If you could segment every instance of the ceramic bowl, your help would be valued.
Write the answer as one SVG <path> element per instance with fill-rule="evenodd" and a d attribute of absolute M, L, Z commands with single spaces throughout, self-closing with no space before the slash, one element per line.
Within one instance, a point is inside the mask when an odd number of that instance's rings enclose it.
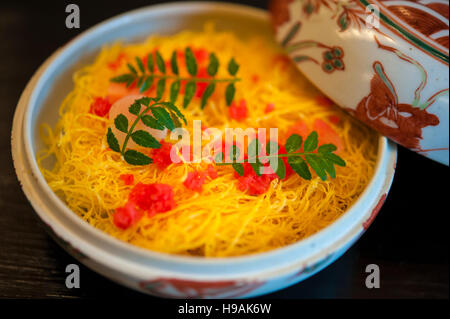
<path fill-rule="evenodd" d="M 282 44 L 300 69 L 314 84 L 339 105 L 362 121 L 403 146 L 444 164 L 449 165 L 449 21 L 448 16 L 449 2 L 440 0 L 403 1 L 381 0 L 348 0 L 344 1 L 328 0 L 273 0 L 271 4 L 272 20 L 275 27 L 277 40 Z"/>
<path fill-rule="evenodd" d="M 379 138 L 379 153 L 374 176 L 357 202 L 337 221 L 309 238 L 277 250 L 248 256 L 212 259 L 178 256 L 154 252 L 136 247 L 116 239 L 93 227 L 78 217 L 51 190 L 39 170 L 36 162 L 35 153 L 42 146 L 37 128 L 42 121 L 53 123 L 57 120 L 57 109 L 65 95 L 73 89 L 72 77 L 73 71 L 82 65 L 91 61 L 102 45 L 121 38 L 130 41 L 138 41 L 155 32 L 170 34 L 186 29 L 201 29 L 205 21 L 215 20 L 218 29 L 234 31 L 244 38 L 255 34 L 271 37 L 269 15 L 264 11 L 238 5 L 196 2 L 153 6 L 134 11 L 109 20 L 82 34 L 52 55 L 40 68 L 28 84 L 19 101 L 15 115 L 12 134 L 12 150 L 15 168 L 25 194 L 50 233 L 61 246 L 88 267 L 118 283 L 142 292 L 165 297 L 192 298 L 249 297 L 268 293 L 303 280 L 330 264 L 346 251 L 370 225 L 385 200 L 394 174 L 396 161 L 396 146 L 383 137 Z"/>

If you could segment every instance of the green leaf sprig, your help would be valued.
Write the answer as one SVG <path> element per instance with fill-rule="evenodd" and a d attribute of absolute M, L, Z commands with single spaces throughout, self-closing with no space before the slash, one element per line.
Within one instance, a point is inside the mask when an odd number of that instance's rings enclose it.
<path fill-rule="evenodd" d="M 235 161 L 240 156 L 240 151 L 237 146 L 233 146 L 229 156 L 231 161 L 223 162 L 224 157 L 223 153 L 219 153 L 216 157 L 216 165 L 220 166 L 231 165 L 240 176 L 244 176 L 244 167 L 242 163 L 248 162 L 251 166 L 254 172 L 261 177 L 263 164 L 261 163 L 261 159 L 277 158 L 277 166 L 272 168 L 280 179 L 286 178 L 286 166 L 282 158 L 288 157 L 287 162 L 294 172 L 305 180 L 311 180 L 312 178 L 310 167 L 323 181 L 327 180 L 327 174 L 332 178 L 336 177 L 335 165 L 344 167 L 346 164 L 344 160 L 334 153 L 337 149 L 336 145 L 328 144 L 318 145 L 318 134 L 314 130 L 306 139 L 303 143 L 303 139 L 300 135 L 294 134 L 289 137 L 285 145 L 286 154 L 278 154 L 279 146 L 276 142 L 269 142 L 266 146 L 266 155 L 260 155 L 262 146 L 258 139 L 252 140 L 248 147 L 248 154 L 255 154 L 256 156 L 248 159 L 244 159 L 239 162 Z M 299 151 L 303 144 L 303 151 Z M 270 165 L 274 161 L 268 161 Z"/>
<path fill-rule="evenodd" d="M 161 99 L 166 87 L 167 81 L 171 81 L 170 92 L 170 102 L 174 104 L 179 95 L 182 81 L 186 81 L 186 84 L 183 103 L 183 107 L 187 108 L 191 102 L 196 92 L 198 83 L 209 83 L 201 97 L 201 108 L 203 109 L 214 92 L 218 83 L 228 83 L 225 92 L 226 103 L 229 107 L 234 99 L 236 90 L 235 83 L 242 79 L 236 77 L 240 67 L 233 57 L 229 62 L 227 71 L 232 78 L 216 78 L 220 64 L 217 57 L 214 53 L 210 53 L 209 60 L 209 64 L 207 69 L 208 75 L 212 78 L 203 78 L 198 76 L 198 63 L 194 54 L 190 48 L 186 48 L 184 54 L 187 69 L 189 77 L 180 77 L 177 52 L 175 51 L 171 55 L 170 65 L 173 75 L 168 75 L 163 57 L 158 51 L 149 54 L 147 60 L 147 67 L 145 67 L 142 61 L 139 57 L 135 58 L 136 64 L 127 64 L 129 72 L 112 78 L 110 81 L 118 83 L 126 83 L 128 88 L 135 81 L 141 92 L 142 93 L 149 89 L 156 80 L 156 98 Z"/>
<path fill-rule="evenodd" d="M 136 150 L 126 148 L 130 138 L 138 145 L 146 148 L 159 149 L 162 144 L 149 133 L 143 130 L 135 130 L 136 125 L 141 121 L 146 126 L 153 129 L 160 130 L 168 129 L 173 130 L 178 127 L 181 127 L 181 122 L 187 123 L 185 117 L 173 103 L 169 102 L 162 102 L 157 98 L 144 97 L 136 100 L 129 108 L 130 113 L 136 115 L 136 119 L 131 124 L 125 115 L 119 114 L 114 120 L 115 129 L 127 134 L 121 147 L 111 128 L 108 128 L 107 137 L 107 143 L 112 150 L 121 154 L 126 162 L 132 165 L 147 165 L 152 163 L 153 161 L 150 157 Z"/>

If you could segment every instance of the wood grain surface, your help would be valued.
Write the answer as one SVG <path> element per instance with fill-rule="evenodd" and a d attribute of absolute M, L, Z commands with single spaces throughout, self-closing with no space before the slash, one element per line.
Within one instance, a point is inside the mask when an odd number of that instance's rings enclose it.
<path fill-rule="evenodd" d="M 81 7 L 81 30 L 69 30 L 65 28 L 65 6 L 71 2 L 63 1 L 34 2 L 0 1 L 0 8 L 0 298 L 108 298 L 122 296 L 133 298 L 150 298 L 115 284 L 81 265 L 81 289 L 68 289 L 65 285 L 65 266 L 71 263 L 79 263 L 62 250 L 45 232 L 20 188 L 12 165 L 10 139 L 13 114 L 20 95 L 31 75 L 52 52 L 79 33 L 93 25 L 117 14 L 158 1 L 136 1 L 129 0 L 121 2 L 101 1 L 72 1 Z M 396 176 L 389 196 L 379 215 L 366 233 L 342 258 L 320 273 L 301 283 L 263 298 L 449 298 L 448 233 L 448 167 L 433 162 L 400 147 Z M 378 264 L 381 272 L 381 288 L 369 290 L 365 285 L 365 267 L 369 264 Z M 265 1 L 249 1 L 236 1 L 265 8 Z"/>

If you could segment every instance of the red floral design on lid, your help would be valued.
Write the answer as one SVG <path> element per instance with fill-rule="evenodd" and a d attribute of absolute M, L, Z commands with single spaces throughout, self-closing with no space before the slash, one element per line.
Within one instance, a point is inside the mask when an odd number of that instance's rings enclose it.
<path fill-rule="evenodd" d="M 274 1 L 270 1 L 269 9 L 272 15 L 272 20 L 275 26 L 277 26 L 281 25 L 290 20 L 289 5 L 295 0 L 278 0 Z"/>

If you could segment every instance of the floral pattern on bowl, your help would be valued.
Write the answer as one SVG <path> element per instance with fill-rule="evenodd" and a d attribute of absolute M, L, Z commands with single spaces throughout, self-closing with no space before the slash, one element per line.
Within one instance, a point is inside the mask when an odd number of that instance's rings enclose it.
<path fill-rule="evenodd" d="M 276 0 L 271 3 L 272 20 L 277 38 L 301 71 L 319 88 L 339 105 L 362 121 L 398 143 L 414 151 L 447 165 L 449 161 L 449 67 L 449 18 L 448 14 L 449 2 L 438 0 L 417 0 L 413 1 L 371 0 Z"/>

